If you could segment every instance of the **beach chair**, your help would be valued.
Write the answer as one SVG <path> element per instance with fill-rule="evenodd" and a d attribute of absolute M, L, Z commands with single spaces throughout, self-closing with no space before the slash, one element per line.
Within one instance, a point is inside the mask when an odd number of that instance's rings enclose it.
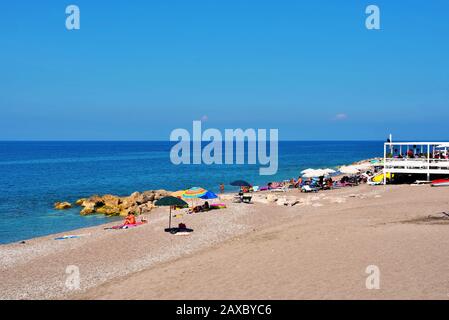
<path fill-rule="evenodd" d="M 315 187 L 309 185 L 305 185 L 301 187 L 301 192 L 306 192 L 304 193 L 313 192 L 318 192 L 318 189 Z"/>
<path fill-rule="evenodd" d="M 244 194 L 241 199 L 242 199 L 243 204 L 244 203 L 249 203 L 247 204 L 251 203 L 252 196 L 249 194 Z"/>
<path fill-rule="evenodd" d="M 247 203 L 247 204 L 251 203 L 252 197 L 253 196 L 249 193 L 241 193 L 237 195 L 236 195 L 233 200 L 234 203 Z"/>

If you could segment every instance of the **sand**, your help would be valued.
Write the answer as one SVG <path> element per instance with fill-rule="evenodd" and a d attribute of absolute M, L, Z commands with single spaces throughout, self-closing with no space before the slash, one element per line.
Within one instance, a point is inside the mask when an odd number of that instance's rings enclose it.
<path fill-rule="evenodd" d="M 30 240 L 23 244 L 0 245 L 0 299 L 7 299 L 437 299 L 449 299 L 449 218 L 444 218 L 441 211 L 449 211 L 449 188 L 432 188 L 428 186 L 371 186 L 363 185 L 310 194 L 302 194 L 296 190 L 287 192 L 288 197 L 296 197 L 302 201 L 294 206 L 280 206 L 274 203 L 234 204 L 228 201 L 228 209 L 183 216 L 173 221 L 185 223 L 195 231 L 189 236 L 175 236 L 162 232 L 168 221 L 167 209 L 161 207 L 148 216 L 149 224 L 127 230 L 105 230 L 100 226 L 73 231 L 69 234 L 86 234 L 79 239 L 53 240 L 55 235 Z M 67 267 L 73 265 L 80 269 L 80 289 L 66 287 Z M 375 266 L 379 271 L 379 289 L 367 289 L 368 266 Z"/>

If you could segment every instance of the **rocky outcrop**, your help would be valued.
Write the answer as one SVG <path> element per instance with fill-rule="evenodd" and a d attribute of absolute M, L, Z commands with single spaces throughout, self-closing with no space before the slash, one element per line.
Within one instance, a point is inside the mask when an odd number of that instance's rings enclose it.
<path fill-rule="evenodd" d="M 58 210 L 63 210 L 71 208 L 73 206 L 68 202 L 58 202 L 54 203 L 54 208 Z"/>
<path fill-rule="evenodd" d="M 101 196 L 95 195 L 88 198 L 83 198 L 76 201 L 76 204 L 84 208 L 79 212 L 81 215 L 100 214 L 111 216 L 125 216 L 130 212 L 137 214 L 141 214 L 150 212 L 155 207 L 154 202 L 162 197 L 170 195 L 171 192 L 164 190 L 148 190 L 150 191 L 139 192 L 135 192 L 128 196 L 122 197 L 109 194 Z"/>

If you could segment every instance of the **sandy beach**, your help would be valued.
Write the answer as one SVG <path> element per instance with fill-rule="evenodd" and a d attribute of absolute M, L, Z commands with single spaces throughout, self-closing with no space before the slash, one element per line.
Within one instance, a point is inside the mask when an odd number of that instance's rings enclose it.
<path fill-rule="evenodd" d="M 149 223 L 132 229 L 122 230 L 104 230 L 105 225 L 78 230 L 66 234 L 82 234 L 78 239 L 54 240 L 58 234 L 29 240 L 22 244 L 17 243 L 0 246 L 0 269 L 0 299 L 448 299 L 449 295 L 449 240 L 447 236 L 448 221 L 440 213 L 449 209 L 449 189 L 406 185 L 371 186 L 363 185 L 310 194 L 301 193 L 297 190 L 288 191 L 286 196 L 300 198 L 300 203 L 294 206 L 281 206 L 274 203 L 239 204 L 226 201 L 229 208 L 174 218 L 175 223 L 184 222 L 195 231 L 188 236 L 169 235 L 163 231 L 168 219 L 167 208 L 158 208 L 148 215 Z M 379 289 L 366 289 L 366 267 L 376 265 L 380 272 Z M 66 286 L 68 265 L 79 267 L 80 289 L 71 289 Z M 284 197 L 287 193 L 276 193 L 275 197 Z"/>

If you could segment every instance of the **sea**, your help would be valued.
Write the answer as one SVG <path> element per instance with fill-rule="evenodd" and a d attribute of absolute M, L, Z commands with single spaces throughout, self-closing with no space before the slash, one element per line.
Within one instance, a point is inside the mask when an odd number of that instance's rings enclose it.
<path fill-rule="evenodd" d="M 178 190 L 198 186 L 216 192 L 222 182 L 225 186 L 225 191 L 236 191 L 229 183 L 235 180 L 245 180 L 254 185 L 265 185 L 269 182 L 297 178 L 302 170 L 309 168 L 332 168 L 364 159 L 383 156 L 383 141 L 280 141 L 278 147 L 278 170 L 275 175 L 265 176 L 259 174 L 260 164 L 229 164 L 225 165 L 187 164 L 174 165 L 170 158 L 170 151 L 175 143 L 162 141 L 0 141 L 0 243 L 4 244 L 100 224 L 122 219 L 118 217 L 106 217 L 102 215 L 81 216 L 79 207 L 61 211 L 52 209 L 55 201 L 73 202 L 80 198 L 96 194 L 105 194 L 128 195 L 135 191 L 141 191 L 157 189 Z"/>

